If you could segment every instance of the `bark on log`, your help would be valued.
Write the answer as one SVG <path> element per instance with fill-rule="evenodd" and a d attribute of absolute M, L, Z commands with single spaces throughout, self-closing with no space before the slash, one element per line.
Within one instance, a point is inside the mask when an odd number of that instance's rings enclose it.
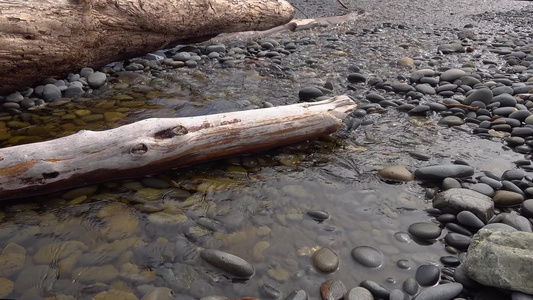
<path fill-rule="evenodd" d="M 154 118 L 144 120 L 110 130 L 98 132 L 90 131 L 81 131 L 73 135 L 49 141 L 0 149 L 0 200 L 35 195 L 115 179 L 140 177 L 183 166 L 248 152 L 257 151 L 306 140 L 334 132 L 340 127 L 342 119 L 357 106 L 348 96 L 338 96 L 328 100 L 312 103 L 304 103 L 271 108 L 184 118 Z"/>
<path fill-rule="evenodd" d="M 171 47 L 192 38 L 200 38 L 204 40 L 223 32 L 235 32 L 249 30 L 265 30 L 290 21 L 294 14 L 293 6 L 283 0 L 1 0 L 0 5 L 0 95 L 24 86 L 28 86 L 45 77 L 60 76 L 87 66 L 97 68 L 112 62 L 143 55 L 148 52 Z"/>

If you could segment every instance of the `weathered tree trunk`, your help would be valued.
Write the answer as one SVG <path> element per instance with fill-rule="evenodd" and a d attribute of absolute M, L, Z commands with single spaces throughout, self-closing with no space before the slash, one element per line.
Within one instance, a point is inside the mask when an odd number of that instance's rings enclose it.
<path fill-rule="evenodd" d="M 111 62 L 139 56 L 148 52 L 166 48 L 191 38 L 201 38 L 206 39 L 220 33 L 250 30 L 264 30 L 290 21 L 295 13 L 292 6 L 283 0 L 0 0 L 0 94 L 24 86 L 30 85 L 44 77 L 59 76 L 86 66 L 101 67 Z"/>
<path fill-rule="evenodd" d="M 184 118 L 159 118 L 147 119 L 107 131 L 81 131 L 73 135 L 49 141 L 0 149 L 0 199 L 30 196 L 113 179 L 139 177 L 178 167 L 252 151 L 257 151 L 305 140 L 336 131 L 340 126 L 343 118 L 357 106 L 348 96 L 338 96 L 328 100 L 312 103 L 304 103 L 278 107 Z"/>

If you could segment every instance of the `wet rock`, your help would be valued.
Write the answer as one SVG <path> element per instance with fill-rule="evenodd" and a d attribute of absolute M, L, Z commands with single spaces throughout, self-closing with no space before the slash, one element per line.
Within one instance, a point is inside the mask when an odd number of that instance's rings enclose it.
<path fill-rule="evenodd" d="M 422 286 L 431 286 L 437 283 L 440 279 L 440 270 L 437 266 L 433 265 L 422 265 L 416 269 L 415 278 L 418 283 Z"/>
<path fill-rule="evenodd" d="M 468 75 L 465 71 L 458 69 L 451 69 L 444 72 L 440 75 L 440 80 L 443 81 L 452 82 L 464 76 Z"/>
<path fill-rule="evenodd" d="M 426 288 L 416 296 L 415 300 L 450 300 L 457 296 L 463 289 L 463 285 L 460 283 L 449 283 L 447 284 L 443 284 L 430 287 Z"/>
<path fill-rule="evenodd" d="M 450 233 L 446 234 L 445 239 L 446 244 L 451 246 L 457 249 L 467 249 L 470 244 L 471 240 L 470 236 L 464 235 L 459 233 L 449 232 Z"/>
<path fill-rule="evenodd" d="M 382 169 L 378 172 L 378 176 L 383 180 L 387 181 L 400 182 L 405 182 L 414 180 L 414 177 L 412 173 L 403 166 L 390 166 L 383 169 Z"/>
<path fill-rule="evenodd" d="M 410 300 L 410 297 L 409 297 L 402 291 L 398 289 L 393 289 L 395 290 L 392 290 L 389 296 L 389 300 Z"/>
<path fill-rule="evenodd" d="M 494 195 L 494 190 L 490 185 L 483 183 L 478 183 L 469 187 L 469 189 L 480 193 L 489 197 L 493 197 Z"/>
<path fill-rule="evenodd" d="M 347 292 L 347 291 L 343 283 L 340 280 L 333 278 L 326 281 L 321 285 L 320 292 L 323 300 L 338 300 L 343 299 L 343 298 Z"/>
<path fill-rule="evenodd" d="M 480 193 L 467 189 L 457 188 L 453 188 L 437 194 L 433 201 L 433 206 L 447 213 L 456 214 L 464 210 L 474 213 L 479 219 L 485 223 L 494 215 L 494 208 L 492 199 Z"/>
<path fill-rule="evenodd" d="M 475 229 L 479 229 L 486 225 L 475 215 L 472 212 L 468 211 L 462 211 L 458 213 L 456 217 L 458 222 L 464 225 Z"/>
<path fill-rule="evenodd" d="M 382 299 L 388 299 L 390 294 L 390 290 L 389 290 L 383 286 L 373 281 L 369 280 L 365 280 L 360 283 L 360 286 L 370 291 L 375 298 Z"/>
<path fill-rule="evenodd" d="M 4 299 L 12 293 L 14 289 L 14 283 L 10 280 L 6 278 L 0 278 L 0 298 L 3 299 Z"/>
<path fill-rule="evenodd" d="M 493 94 L 491 90 L 487 89 L 479 89 L 474 92 L 467 97 L 463 102 L 463 104 L 467 105 L 471 105 L 474 101 L 479 101 L 485 104 L 485 105 L 489 105 L 493 99 Z"/>
<path fill-rule="evenodd" d="M 241 278 L 248 278 L 254 275 L 255 271 L 251 264 L 250 264 L 243 259 L 235 255 L 224 252 L 218 250 L 210 249 L 205 249 L 200 252 L 200 256 L 207 262 L 212 265 L 228 273 Z"/>
<path fill-rule="evenodd" d="M 463 124 L 465 124 L 464 123 L 463 119 L 453 115 L 451 116 L 447 116 L 443 118 L 441 118 L 438 122 L 439 125 L 446 126 L 459 126 Z"/>
<path fill-rule="evenodd" d="M 331 249 L 326 247 L 318 250 L 313 254 L 312 258 L 314 266 L 320 271 L 325 273 L 329 273 L 333 272 L 338 268 L 339 264 L 339 259 L 337 254 Z"/>
<path fill-rule="evenodd" d="M 441 181 L 447 177 L 466 177 L 474 175 L 474 170 L 471 166 L 450 164 L 451 165 L 438 165 L 422 167 L 417 169 L 414 174 L 416 178 L 423 180 L 430 181 Z"/>
<path fill-rule="evenodd" d="M 19 273 L 15 282 L 15 291 L 18 293 L 23 293 L 32 288 L 37 288 L 41 290 L 52 290 L 54 283 L 59 276 L 59 270 L 54 269 L 47 265 L 37 265 L 33 266 L 26 267 Z"/>
<path fill-rule="evenodd" d="M 120 290 L 111 290 L 107 291 L 104 291 L 97 294 L 93 299 L 96 300 L 115 300 L 119 299 L 124 300 L 138 300 L 138 298 L 131 292 Z"/>
<path fill-rule="evenodd" d="M 496 230 L 490 230 L 482 229 L 473 237 L 471 245 L 469 249 L 467 258 L 464 264 L 466 274 L 471 278 L 484 285 L 521 292 L 529 294 L 533 294 L 533 281 L 523 274 L 530 274 L 533 263 L 533 258 L 531 255 L 531 249 L 533 249 L 533 234 L 519 231 L 513 232 L 508 232 Z"/>
<path fill-rule="evenodd" d="M 40 248 L 38 252 L 34 255 L 34 261 L 39 264 L 48 264 L 59 261 L 61 259 L 65 258 L 70 255 L 79 250 L 83 251 L 87 251 L 88 247 L 84 243 L 76 241 L 66 241 L 64 242 L 59 242 L 46 245 Z"/>
<path fill-rule="evenodd" d="M 273 279 L 279 282 L 284 282 L 288 280 L 290 276 L 289 272 L 286 269 L 279 267 L 276 268 L 268 270 L 267 274 Z"/>
<path fill-rule="evenodd" d="M 175 296 L 174 292 L 170 289 L 166 287 L 156 287 L 142 297 L 141 300 L 173 300 Z"/>
<path fill-rule="evenodd" d="M 460 188 L 462 187 L 460 182 L 454 178 L 448 177 L 442 181 L 442 187 L 445 191 L 446 190 L 453 188 Z"/>
<path fill-rule="evenodd" d="M 383 261 L 383 257 L 382 253 L 378 250 L 372 247 L 368 246 L 360 246 L 355 248 L 351 252 L 351 256 L 358 262 L 367 267 L 376 268 L 382 265 Z"/>
<path fill-rule="evenodd" d="M 308 296 L 306 292 L 303 290 L 297 290 L 292 292 L 284 299 L 287 300 L 308 300 Z"/>
<path fill-rule="evenodd" d="M 324 95 L 322 91 L 322 90 L 319 89 L 315 87 L 303 87 L 299 92 L 299 97 L 300 101 L 307 101 L 320 97 Z"/>
<path fill-rule="evenodd" d="M 118 277 L 119 271 L 112 265 L 106 265 L 102 266 L 83 267 L 75 269 L 72 274 L 72 278 L 79 281 L 84 282 L 109 282 L 113 280 Z"/>
<path fill-rule="evenodd" d="M 374 300 L 374 298 L 371 292 L 366 289 L 362 287 L 356 287 L 349 290 L 344 297 L 345 300 Z"/>
<path fill-rule="evenodd" d="M 416 280 L 410 277 L 403 282 L 402 287 L 403 291 L 405 291 L 408 295 L 413 296 L 417 294 L 419 289 L 419 285 Z"/>
<path fill-rule="evenodd" d="M 528 199 L 522 203 L 521 208 L 522 214 L 526 216 L 526 217 L 533 218 L 533 199 Z"/>
<path fill-rule="evenodd" d="M 523 203 L 524 199 L 523 195 L 520 194 L 512 191 L 502 190 L 497 190 L 493 198 L 494 204 L 496 206 L 510 206 L 519 205 Z"/>
<path fill-rule="evenodd" d="M 363 74 L 359 73 L 350 73 L 348 76 L 348 81 L 351 83 L 355 83 L 366 82 L 367 78 L 367 76 Z"/>
<path fill-rule="evenodd" d="M 439 237 L 442 231 L 442 230 L 437 224 L 425 222 L 419 222 L 411 225 L 409 227 L 408 231 L 413 237 L 424 240 L 435 239 Z"/>
<path fill-rule="evenodd" d="M 308 215 L 314 220 L 320 222 L 324 221 L 330 218 L 330 216 L 328 212 L 321 210 L 313 210 L 311 211 L 307 211 L 307 215 Z"/>
<path fill-rule="evenodd" d="M 503 223 L 511 226 L 515 228 L 520 231 L 530 232 L 531 233 L 532 231 L 531 224 L 528 219 L 522 216 L 515 213 L 516 212 L 513 212 L 509 213 L 502 213 L 497 216 L 501 221 Z"/>
<path fill-rule="evenodd" d="M 429 154 L 418 151 L 410 151 L 409 154 L 412 157 L 418 160 L 426 161 L 430 159 L 432 157 Z"/>
<path fill-rule="evenodd" d="M 261 261 L 264 260 L 263 252 L 268 248 L 270 247 L 270 243 L 266 241 L 258 241 L 254 246 L 252 249 L 252 254 L 253 258 L 257 261 Z"/>
<path fill-rule="evenodd" d="M 88 76 L 87 81 L 90 87 L 94 89 L 97 89 L 103 86 L 105 83 L 107 79 L 106 74 L 98 71 Z"/>
<path fill-rule="evenodd" d="M 0 277 L 8 277 L 16 273 L 21 270 L 23 266 L 25 261 L 26 255 L 22 253 L 2 253 L 0 256 Z"/>

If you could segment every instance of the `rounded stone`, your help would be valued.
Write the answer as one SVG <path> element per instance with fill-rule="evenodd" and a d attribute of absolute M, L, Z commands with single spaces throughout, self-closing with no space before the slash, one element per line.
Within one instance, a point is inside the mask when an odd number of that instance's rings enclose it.
<path fill-rule="evenodd" d="M 502 190 L 497 190 L 493 198 L 494 204 L 494 205 L 499 206 L 510 206 L 519 205 L 523 203 L 524 199 L 523 195 L 520 194 L 512 191 Z"/>
<path fill-rule="evenodd" d="M 437 266 L 433 265 L 422 265 L 416 269 L 415 278 L 418 283 L 422 286 L 431 286 L 435 284 L 439 281 L 440 277 L 440 270 Z"/>
<path fill-rule="evenodd" d="M 389 300 L 405 300 L 410 299 L 403 291 L 398 289 L 393 289 L 395 290 L 392 290 L 389 296 Z"/>
<path fill-rule="evenodd" d="M 444 266 L 448 266 L 455 267 L 460 265 L 461 263 L 461 261 L 455 256 L 444 256 L 440 257 L 440 260 Z"/>
<path fill-rule="evenodd" d="M 448 126 L 459 126 L 463 124 L 464 124 L 464 122 L 462 118 L 453 115 L 451 116 L 447 116 L 443 118 L 441 118 L 438 122 L 439 125 Z"/>
<path fill-rule="evenodd" d="M 348 76 L 348 81 L 351 83 L 355 83 L 366 82 L 367 78 L 367 76 L 363 74 L 359 73 L 350 73 Z"/>
<path fill-rule="evenodd" d="M 455 248 L 460 249 L 462 250 L 467 249 L 470 244 L 471 240 L 471 237 L 462 234 L 451 232 L 449 232 L 445 237 L 444 239 L 447 245 L 449 245 Z"/>
<path fill-rule="evenodd" d="M 522 203 L 521 207 L 522 215 L 523 213 L 526 217 L 533 218 L 533 199 L 528 199 Z"/>
<path fill-rule="evenodd" d="M 422 83 L 424 84 L 419 84 L 415 86 L 415 89 L 419 92 L 423 93 L 424 94 L 431 95 L 435 95 L 436 93 L 435 89 L 430 85 L 426 83 Z"/>
<path fill-rule="evenodd" d="M 468 105 L 472 104 L 473 102 L 478 101 L 482 102 L 486 105 L 490 104 L 493 98 L 493 96 L 492 91 L 491 91 L 487 89 L 480 89 L 475 91 L 466 98 L 463 102 L 463 104 Z"/>
<path fill-rule="evenodd" d="M 303 87 L 299 92 L 299 99 L 302 101 L 306 101 L 320 97 L 324 95 L 322 90 L 319 89 L 315 87 Z"/>
<path fill-rule="evenodd" d="M 460 283 L 448 283 L 429 287 L 425 289 L 417 295 L 416 300 L 447 300 L 452 299 L 458 295 L 463 289 L 463 285 Z"/>
<path fill-rule="evenodd" d="M 42 92 L 42 96 L 45 101 L 50 102 L 58 99 L 61 98 L 61 92 L 60 88 L 53 84 L 46 84 Z"/>
<path fill-rule="evenodd" d="M 458 213 L 456 217 L 458 222 L 463 225 L 473 228 L 478 229 L 479 229 L 486 225 L 475 215 L 472 212 L 468 211 L 462 211 Z"/>
<path fill-rule="evenodd" d="M 469 187 L 471 191 L 472 190 L 478 192 L 485 195 L 489 197 L 492 197 L 494 194 L 494 190 L 490 185 L 483 183 L 478 183 Z"/>
<path fill-rule="evenodd" d="M 367 267 L 372 268 L 377 268 L 383 264 L 383 257 L 382 253 L 378 250 L 372 247 L 368 246 L 361 246 L 354 248 L 351 252 L 352 257 L 358 262 Z"/>
<path fill-rule="evenodd" d="M 513 169 L 505 171 L 502 175 L 502 179 L 511 181 L 514 180 L 522 180 L 526 174 L 525 174 L 524 170 L 520 169 Z"/>
<path fill-rule="evenodd" d="M 414 175 L 408 170 L 403 166 L 390 166 L 385 168 L 378 171 L 378 175 L 381 179 L 386 181 L 401 182 L 406 182 L 414 180 Z"/>
<path fill-rule="evenodd" d="M 375 298 L 382 299 L 388 299 L 390 295 L 390 290 L 389 290 L 383 286 L 373 281 L 369 280 L 365 280 L 360 283 L 360 286 L 370 291 Z"/>
<path fill-rule="evenodd" d="M 94 89 L 97 89 L 103 86 L 105 83 L 107 79 L 107 77 L 105 73 L 97 71 L 90 75 L 89 76 L 87 79 L 89 86 Z"/>
<path fill-rule="evenodd" d="M 208 45 L 205 51 L 208 54 L 212 52 L 217 52 L 221 53 L 226 51 L 226 46 L 223 44 L 216 44 L 212 45 Z"/>
<path fill-rule="evenodd" d="M 313 211 L 308 211 L 306 212 L 310 217 L 316 221 L 317 221 L 321 222 L 330 218 L 330 216 L 328 212 L 321 210 L 311 210 Z"/>
<path fill-rule="evenodd" d="M 413 224 L 409 226 L 408 231 L 413 237 L 424 240 L 432 239 L 436 239 L 437 238 L 441 235 L 442 229 L 437 225 L 433 223 L 423 222 L 419 222 Z"/>
<path fill-rule="evenodd" d="M 501 181 L 491 178 L 487 176 L 483 176 L 479 178 L 479 182 L 480 181 L 490 186 L 494 189 L 500 189 L 503 187 L 503 183 L 502 185 Z"/>
<path fill-rule="evenodd" d="M 356 287 L 351 289 L 346 293 L 346 294 L 344 298 L 346 300 L 374 300 L 372 293 L 368 290 L 362 287 Z"/>
<path fill-rule="evenodd" d="M 434 181 L 441 181 L 447 177 L 465 177 L 474 175 L 474 170 L 471 166 L 450 164 L 448 165 L 438 165 L 422 167 L 418 169 L 414 172 L 415 177 L 423 180 Z"/>
<path fill-rule="evenodd" d="M 460 69 L 451 69 L 444 72 L 440 75 L 440 80 L 443 81 L 452 82 L 464 76 L 468 75 L 466 72 Z"/>
<path fill-rule="evenodd" d="M 212 265 L 228 273 L 241 278 L 248 278 L 254 275 L 255 271 L 251 264 L 239 257 L 232 254 L 213 249 L 205 249 L 200 252 L 200 256 L 207 262 Z"/>
<path fill-rule="evenodd" d="M 306 292 L 303 290 L 297 290 L 292 292 L 284 299 L 287 300 L 308 300 L 308 296 Z M 224 299 L 226 299 L 225 297 Z"/>
<path fill-rule="evenodd" d="M 460 182 L 454 178 L 448 177 L 444 179 L 442 183 L 442 187 L 445 191 L 446 190 L 453 188 L 461 188 L 462 186 Z"/>
<path fill-rule="evenodd" d="M 338 300 L 343 299 L 347 292 L 347 291 L 344 285 L 340 280 L 333 278 L 324 282 L 321 286 L 320 291 L 322 298 L 322 299 L 333 300 Z"/>
<path fill-rule="evenodd" d="M 415 66 L 414 64 L 414 60 L 412 58 L 408 57 L 405 57 L 398 59 L 396 62 L 398 66 L 413 68 Z"/>
<path fill-rule="evenodd" d="M 326 247 L 318 250 L 313 254 L 312 259 L 315 267 L 320 271 L 325 273 L 329 273 L 333 272 L 338 269 L 339 263 L 339 259 L 337 253 L 331 249 Z"/>
<path fill-rule="evenodd" d="M 403 291 L 404 291 L 411 296 L 413 296 L 417 294 L 419 290 L 419 285 L 417 281 L 413 278 L 409 277 L 403 282 L 402 287 Z"/>

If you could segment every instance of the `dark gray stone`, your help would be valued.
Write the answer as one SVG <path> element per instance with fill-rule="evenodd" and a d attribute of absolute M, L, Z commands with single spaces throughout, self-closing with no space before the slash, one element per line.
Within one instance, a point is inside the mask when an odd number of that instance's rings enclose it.
<path fill-rule="evenodd" d="M 419 285 L 416 280 L 410 277 L 403 282 L 402 287 L 403 291 L 405 291 L 408 295 L 413 296 L 417 294 L 419 290 Z"/>
<path fill-rule="evenodd" d="M 346 300 L 374 300 L 372 293 L 368 290 L 362 287 L 355 287 L 348 291 L 344 298 Z"/>
<path fill-rule="evenodd" d="M 464 225 L 475 229 L 479 229 L 486 225 L 485 224 L 485 223 L 479 219 L 476 215 L 469 211 L 462 211 L 458 213 L 456 217 L 458 222 Z"/>
<path fill-rule="evenodd" d="M 382 253 L 378 250 L 372 247 L 368 246 L 361 246 L 353 249 L 351 252 L 352 257 L 358 262 L 364 266 L 372 268 L 376 268 L 382 265 L 383 261 L 383 257 Z"/>
<path fill-rule="evenodd" d="M 494 194 L 494 190 L 490 185 L 483 183 L 478 183 L 469 187 L 471 190 L 476 191 L 489 197 L 492 197 Z"/>
<path fill-rule="evenodd" d="M 390 294 L 390 290 L 389 290 L 383 286 L 373 281 L 369 280 L 365 280 L 360 283 L 360 286 L 370 291 L 375 298 L 382 299 L 388 299 Z"/>
<path fill-rule="evenodd" d="M 303 290 L 297 290 L 292 292 L 284 299 L 287 300 L 308 300 L 308 296 L 306 292 Z"/>
<path fill-rule="evenodd" d="M 244 278 L 248 278 L 254 275 L 255 271 L 251 264 L 239 257 L 228 253 L 217 250 L 211 249 L 205 249 L 200 252 L 200 256 L 207 262 L 212 265 L 228 273 L 238 277 Z"/>
<path fill-rule="evenodd" d="M 425 289 L 413 299 L 418 300 L 450 300 L 457 296 L 463 289 L 463 285 L 460 283 L 450 283 L 446 284 L 438 285 L 430 287 Z"/>
<path fill-rule="evenodd" d="M 442 230 L 437 224 L 425 222 L 419 222 L 413 224 L 409 226 L 408 231 L 413 237 L 424 240 L 435 239 L 439 237 L 442 231 Z"/>
<path fill-rule="evenodd" d="M 479 101 L 485 104 L 486 105 L 490 104 L 493 98 L 493 96 L 492 91 L 491 91 L 487 89 L 480 89 L 475 91 L 466 98 L 463 102 L 466 105 L 470 105 L 475 101 Z"/>
<path fill-rule="evenodd" d="M 366 82 L 367 78 L 367 76 L 363 74 L 359 73 L 350 73 L 348 76 L 348 81 L 351 83 L 362 83 Z"/>
<path fill-rule="evenodd" d="M 466 177 L 474 175 L 474 170 L 472 167 L 463 165 L 453 165 L 437 165 L 418 168 L 415 172 L 415 177 L 422 180 L 433 181 L 441 181 L 447 177 Z"/>
<path fill-rule="evenodd" d="M 46 84 L 44 87 L 42 94 L 43 99 L 47 102 L 50 102 L 58 99 L 61 98 L 61 90 L 56 85 L 52 84 Z"/>
<path fill-rule="evenodd" d="M 107 79 L 107 78 L 106 74 L 98 71 L 88 76 L 87 81 L 90 87 L 94 89 L 97 89 L 103 86 L 105 83 Z"/>
<path fill-rule="evenodd" d="M 533 218 L 533 199 L 528 199 L 523 202 L 521 206 L 521 211 L 524 216 L 531 218 Z"/>
<path fill-rule="evenodd" d="M 437 283 L 440 279 L 440 270 L 437 266 L 433 265 L 422 265 L 416 269 L 415 278 L 418 283 L 422 286 L 431 286 Z"/>
<path fill-rule="evenodd" d="M 322 91 L 322 90 L 319 89 L 315 87 L 303 87 L 299 92 L 299 99 L 302 101 L 306 101 L 320 97 L 324 95 Z"/>
<path fill-rule="evenodd" d="M 315 267 L 320 271 L 325 273 L 329 273 L 333 272 L 338 268 L 339 264 L 339 259 L 337 253 L 329 248 L 325 247 L 318 250 L 313 254 L 312 259 Z"/>
<path fill-rule="evenodd" d="M 446 244 L 458 249 L 467 249 L 470 244 L 471 238 L 472 237 L 468 236 L 462 234 L 451 232 L 449 232 L 445 237 L 444 239 L 446 243 Z"/>
<path fill-rule="evenodd" d="M 454 178 L 448 177 L 443 180 L 442 185 L 443 190 L 447 190 L 453 188 L 461 188 L 462 186 L 460 182 Z"/>

